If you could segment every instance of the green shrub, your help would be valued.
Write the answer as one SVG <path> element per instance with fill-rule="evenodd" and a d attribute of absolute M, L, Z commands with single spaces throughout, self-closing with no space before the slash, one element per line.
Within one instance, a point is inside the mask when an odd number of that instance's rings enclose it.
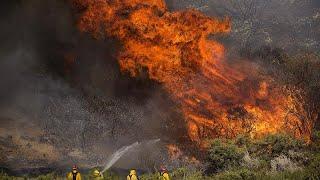
<path fill-rule="evenodd" d="M 139 177 L 140 180 L 155 180 L 159 179 L 159 177 L 158 173 L 155 173 L 151 174 L 144 174 Z"/>
<path fill-rule="evenodd" d="M 51 174 L 41 175 L 36 178 L 38 180 L 52 180 L 57 179 L 57 176 L 53 173 L 49 173 Z"/>
<path fill-rule="evenodd" d="M 239 148 L 233 141 L 216 139 L 212 142 L 208 152 L 208 160 L 209 166 L 207 170 L 209 170 L 207 172 L 211 173 L 229 169 L 236 166 L 240 166 L 245 153 L 243 148 Z"/>
<path fill-rule="evenodd" d="M 315 131 L 314 133 L 313 131 L 312 138 L 312 142 L 311 146 L 310 146 L 313 151 L 319 152 L 320 150 L 320 131 Z"/>
<path fill-rule="evenodd" d="M 215 176 L 214 175 L 213 179 L 222 180 L 253 180 L 257 179 L 257 175 L 255 174 L 256 173 L 247 169 L 240 169 L 238 170 L 231 170 L 219 173 Z"/>
<path fill-rule="evenodd" d="M 230 170 L 219 173 L 209 179 L 220 180 L 257 180 L 255 179 L 262 180 L 300 180 L 305 179 L 316 180 L 318 179 L 314 177 L 316 176 L 310 176 L 309 172 L 303 170 L 291 171 L 272 172 L 262 171 L 256 171 L 248 169 L 240 169 L 236 170 Z"/>
<path fill-rule="evenodd" d="M 313 131 L 312 137 L 312 141 L 315 143 L 320 143 L 320 131 L 315 131 L 314 133 Z"/>
<path fill-rule="evenodd" d="M 313 156 L 310 161 L 310 163 L 306 168 L 306 169 L 308 176 L 309 179 L 320 179 L 320 153 L 318 153 L 314 155 Z"/>
<path fill-rule="evenodd" d="M 247 134 L 242 134 L 238 135 L 235 141 L 235 144 L 241 147 L 248 147 L 252 146 L 252 141 L 251 137 Z"/>
<path fill-rule="evenodd" d="M 232 171 L 226 171 L 222 173 L 220 173 L 217 175 L 213 177 L 213 179 L 222 180 L 242 180 L 242 178 L 240 174 L 236 172 Z"/>
<path fill-rule="evenodd" d="M 282 134 L 275 134 L 273 135 L 269 135 L 262 139 L 256 141 L 250 146 L 249 150 L 250 154 L 252 154 L 268 161 L 275 157 L 279 156 L 280 155 L 288 155 L 290 150 L 293 151 L 300 151 L 305 147 L 302 141 L 294 138 L 288 135 Z"/>
<path fill-rule="evenodd" d="M 290 171 L 272 172 L 262 172 L 258 173 L 257 178 L 257 179 L 264 180 L 299 180 L 306 179 L 307 175 L 304 171 L 298 170 L 300 171 L 293 171 L 295 172 Z"/>
<path fill-rule="evenodd" d="M 3 172 L 1 172 L 0 175 L 0 179 L 3 180 L 13 180 L 13 178 L 9 176 L 7 176 L 9 175 Z"/>
<path fill-rule="evenodd" d="M 18 177 L 10 176 L 6 173 L 0 171 L 0 180 L 25 180 L 29 178 L 23 177 Z"/>
<path fill-rule="evenodd" d="M 104 180 L 120 180 L 121 178 L 121 177 L 114 173 L 115 172 L 109 171 L 105 171 L 103 174 Z"/>
<path fill-rule="evenodd" d="M 176 179 L 191 180 L 203 180 L 204 178 L 201 171 L 200 170 L 196 170 L 185 168 L 179 168 L 175 170 L 170 174 L 172 178 L 172 179 Z"/>

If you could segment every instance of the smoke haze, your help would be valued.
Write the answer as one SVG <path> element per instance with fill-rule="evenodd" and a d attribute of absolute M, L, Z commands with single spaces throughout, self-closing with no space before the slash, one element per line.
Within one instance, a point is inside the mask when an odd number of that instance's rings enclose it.
<path fill-rule="evenodd" d="M 158 138 L 167 143 L 180 143 L 187 142 L 186 131 L 179 110 L 159 84 L 144 77 L 133 78 L 128 75 L 121 73 L 116 57 L 121 45 L 117 40 L 113 39 L 96 40 L 85 34 L 79 33 L 75 25 L 76 17 L 72 14 L 72 10 L 67 2 L 61 0 L 47 1 L 38 0 L 22 1 L 5 1 L 0 10 L 0 124 L 0 166 L 16 169 L 65 166 L 75 163 L 83 166 L 92 167 L 104 162 L 108 155 L 119 147 L 139 141 Z M 214 0 L 206 1 L 176 0 L 167 0 L 170 11 L 174 11 L 189 8 L 195 8 L 208 15 L 222 17 L 229 14 L 232 19 L 233 29 L 229 37 L 216 37 L 226 44 L 229 52 L 234 53 L 241 48 L 255 48 L 267 45 L 278 46 L 292 52 L 300 50 L 319 50 L 319 28 L 320 14 L 318 1 L 262 1 L 256 0 L 239 2 Z M 255 4 L 256 9 L 248 9 L 248 14 L 241 12 L 242 8 L 247 6 L 241 2 Z M 120 161 L 119 166 L 124 167 L 126 163 Z M 73 65 L 68 64 L 66 59 L 70 60 Z"/>
<path fill-rule="evenodd" d="M 47 1 L 33 0 L 28 2 L 22 1 L 11 1 L 7 3 L 1 17 L 1 23 L 0 80 L 0 120 L 1 166 L 14 169 L 40 167 L 62 166 L 77 163 L 84 166 L 96 165 L 104 162 L 105 158 L 118 147 L 140 140 L 155 138 L 170 139 L 164 135 L 168 130 L 175 113 L 172 107 L 168 107 L 160 103 L 170 104 L 166 99 L 166 95 L 155 87 L 159 85 L 150 81 L 140 80 L 134 80 L 126 76 L 121 75 L 117 64 L 113 57 L 118 45 L 112 39 L 100 42 L 81 34 L 75 29 L 74 24 L 68 4 L 63 1 Z M 65 63 L 65 59 L 69 57 L 76 62 L 74 66 L 70 67 Z M 111 60 L 105 61 L 106 58 Z"/>

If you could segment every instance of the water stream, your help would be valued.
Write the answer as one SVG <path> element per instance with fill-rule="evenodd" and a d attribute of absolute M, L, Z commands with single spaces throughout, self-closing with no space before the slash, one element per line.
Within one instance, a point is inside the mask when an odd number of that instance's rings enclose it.
<path fill-rule="evenodd" d="M 102 171 L 102 173 L 104 172 L 114 165 L 123 155 L 131 150 L 131 149 L 136 148 L 142 144 L 145 144 L 140 142 L 136 142 L 132 144 L 127 146 L 122 147 L 115 152 L 108 158 L 107 163 Z M 160 141 L 160 139 L 155 139 L 144 142 L 147 145 L 151 145 L 155 143 Z"/>

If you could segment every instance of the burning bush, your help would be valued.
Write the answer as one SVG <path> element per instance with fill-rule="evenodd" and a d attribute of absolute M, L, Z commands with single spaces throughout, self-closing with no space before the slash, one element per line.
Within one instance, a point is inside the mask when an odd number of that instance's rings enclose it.
<path fill-rule="evenodd" d="M 217 137 L 221 136 L 231 138 L 241 133 L 249 133 L 253 136 L 260 136 L 265 134 L 285 131 L 302 137 L 305 133 L 297 131 L 300 123 L 296 117 L 286 118 L 286 107 L 291 105 L 290 98 L 277 87 L 270 77 L 259 77 L 257 65 L 247 62 L 235 63 L 231 65 L 224 60 L 224 46 L 211 39 L 207 39 L 209 35 L 220 33 L 228 33 L 230 29 L 230 18 L 220 19 L 206 16 L 196 10 L 190 10 L 175 12 L 169 12 L 163 0 L 151 1 L 134 1 L 130 0 L 120 1 L 107 1 L 71 0 L 73 5 L 80 15 L 78 26 L 81 31 L 90 33 L 97 38 L 115 37 L 124 45 L 118 55 L 118 60 L 122 72 L 127 73 L 134 77 L 145 75 L 150 79 L 161 83 L 164 88 L 179 105 L 186 121 L 189 137 L 193 142 L 201 143 L 208 137 Z"/>

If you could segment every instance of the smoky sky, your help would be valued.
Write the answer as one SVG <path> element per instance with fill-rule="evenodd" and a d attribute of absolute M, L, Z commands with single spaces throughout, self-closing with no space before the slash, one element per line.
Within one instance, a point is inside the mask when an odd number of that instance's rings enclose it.
<path fill-rule="evenodd" d="M 107 39 L 98 41 L 85 34 L 78 32 L 74 15 L 67 2 L 58 0 L 52 1 L 33 0 L 29 1 L 8 1 L 1 5 L 0 32 L 0 124 L 0 144 L 2 153 L 0 166 L 7 167 L 13 169 L 47 166 L 66 166 L 76 162 L 83 166 L 93 166 L 103 164 L 108 155 L 119 147 L 138 141 L 159 138 L 163 141 L 175 141 L 172 137 L 179 138 L 179 133 L 183 135 L 183 127 L 173 125 L 182 119 L 175 110 L 175 105 L 157 83 L 148 80 L 144 77 L 135 79 L 121 73 L 117 63 L 116 56 L 120 46 L 115 39 Z M 69 68 L 65 62 L 65 57 L 71 54 L 74 62 Z M 173 131 L 172 126 L 177 127 Z M 168 131 L 174 132 L 169 135 Z"/>
<path fill-rule="evenodd" d="M 134 78 L 120 72 L 116 57 L 121 48 L 121 44 L 115 39 L 96 40 L 85 34 L 78 32 L 76 25 L 76 17 L 65 0 L 31 0 L 27 1 L 19 0 L 1 1 L 0 12 L 0 143 L 1 148 L 0 165 L 12 168 L 17 168 L 46 166 L 54 164 L 67 165 L 71 163 L 82 163 L 86 165 L 95 165 L 103 160 L 109 153 L 122 146 L 138 141 L 159 138 L 165 142 L 181 142 L 186 141 L 186 134 L 181 115 L 175 104 L 161 87 L 161 85 L 144 77 Z M 249 16 L 239 13 L 239 7 L 227 1 L 211 0 L 207 1 L 175 0 L 167 0 L 170 11 L 181 10 L 187 8 L 195 8 L 208 15 L 222 17 L 228 15 L 233 18 L 233 30 L 230 35 L 221 40 L 231 49 L 249 46 L 257 47 L 267 45 L 282 47 L 289 51 L 306 48 L 312 50 L 319 50 L 319 21 L 320 17 L 319 8 L 319 1 L 279 1 L 253 1 L 261 15 L 257 16 L 257 11 L 249 12 Z M 68 54 L 75 61 L 70 68 L 64 63 Z"/>

